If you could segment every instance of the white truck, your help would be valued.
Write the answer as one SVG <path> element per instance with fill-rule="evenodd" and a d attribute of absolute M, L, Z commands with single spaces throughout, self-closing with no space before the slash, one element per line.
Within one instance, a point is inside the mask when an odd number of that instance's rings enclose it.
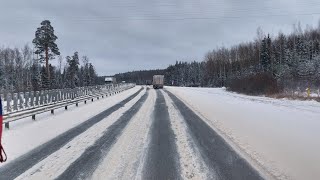
<path fill-rule="evenodd" d="M 164 84 L 164 75 L 154 75 L 153 77 L 153 81 L 152 85 L 153 83 L 153 88 L 156 89 L 163 88 Z"/>
<path fill-rule="evenodd" d="M 115 84 L 116 82 L 116 78 L 114 77 L 105 77 L 105 84 Z"/>

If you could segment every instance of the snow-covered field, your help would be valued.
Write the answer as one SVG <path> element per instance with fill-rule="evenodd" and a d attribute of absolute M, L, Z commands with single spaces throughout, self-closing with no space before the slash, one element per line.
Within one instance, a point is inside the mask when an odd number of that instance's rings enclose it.
<path fill-rule="evenodd" d="M 31 118 L 27 118 L 14 122 L 10 124 L 10 130 L 3 130 L 3 145 L 7 153 L 8 157 L 8 162 L 44 143 L 64 132 L 87 120 L 91 117 L 116 104 L 138 91 L 142 87 L 135 87 L 115 95 L 105 98 L 100 98 L 100 100 L 95 100 L 94 102 L 80 103 L 78 107 L 73 106 L 68 107 L 68 110 L 66 111 L 62 108 L 57 110 L 54 115 L 50 115 L 50 112 L 41 114 L 38 116 L 36 121 L 32 121 Z"/>
<path fill-rule="evenodd" d="M 223 88 L 197 88 L 165 87 L 171 92 L 180 98 L 199 114 L 214 129 L 218 130 L 222 136 L 232 143 L 235 148 L 239 148 L 243 153 L 246 158 L 255 163 L 276 178 L 281 179 L 320 179 L 320 143 L 319 139 L 320 135 L 320 103 L 313 101 L 298 101 L 282 99 L 275 99 L 264 97 L 257 97 L 242 95 L 225 91 Z"/>

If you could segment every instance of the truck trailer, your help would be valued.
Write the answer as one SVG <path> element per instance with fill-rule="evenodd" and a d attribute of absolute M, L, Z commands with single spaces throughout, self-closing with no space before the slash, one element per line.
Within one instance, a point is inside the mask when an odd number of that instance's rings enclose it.
<path fill-rule="evenodd" d="M 116 84 L 116 78 L 114 77 L 105 77 L 105 84 Z"/>
<path fill-rule="evenodd" d="M 158 89 L 163 88 L 164 84 L 164 75 L 154 75 L 153 78 L 153 87 L 154 89 Z"/>

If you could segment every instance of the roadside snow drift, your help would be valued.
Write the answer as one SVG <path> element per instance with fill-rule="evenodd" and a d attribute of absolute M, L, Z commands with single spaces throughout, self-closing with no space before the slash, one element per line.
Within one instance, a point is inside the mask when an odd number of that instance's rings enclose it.
<path fill-rule="evenodd" d="M 313 101 L 295 101 L 283 99 L 278 100 L 264 97 L 254 97 L 228 92 L 221 88 L 196 88 L 166 87 L 169 91 L 173 93 L 185 102 L 200 115 L 204 118 L 211 127 L 218 130 L 226 139 L 234 143 L 235 146 L 241 149 L 250 161 L 254 161 L 274 177 L 280 179 L 320 179 L 320 173 L 319 169 L 320 165 L 320 141 L 318 140 L 320 136 L 320 103 Z"/>

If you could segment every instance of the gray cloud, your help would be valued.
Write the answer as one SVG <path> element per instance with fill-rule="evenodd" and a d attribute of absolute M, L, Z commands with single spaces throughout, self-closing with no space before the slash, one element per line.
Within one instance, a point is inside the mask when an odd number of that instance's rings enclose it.
<path fill-rule="evenodd" d="M 38 0 L 24 1 L 12 0 L 8 1 L 0 0 L 0 22 L 1 26 L 0 33 L 0 44 L 7 46 L 17 46 L 21 47 L 26 43 L 30 44 L 34 36 L 34 32 L 43 19 L 50 19 L 59 38 L 57 42 L 63 56 L 71 55 L 75 51 L 79 51 L 80 55 L 88 55 L 100 75 L 143 69 L 164 68 L 178 60 L 196 60 L 201 61 L 206 52 L 220 46 L 224 45 L 228 47 L 241 42 L 246 42 L 255 38 L 257 27 L 261 26 L 264 31 L 275 35 L 281 30 L 286 33 L 290 32 L 293 24 L 299 21 L 304 25 L 308 24 L 315 26 L 319 19 L 320 2 L 313 0 L 306 1 L 302 0 L 271 0 L 267 1 L 255 0 L 246 0 L 242 1 L 236 0 L 207 0 L 193 1 L 189 0 L 161 1 L 140 0 L 136 1 L 109 1 L 97 0 L 89 1 L 85 0 L 69 1 L 62 0 L 50 1 Z"/>

